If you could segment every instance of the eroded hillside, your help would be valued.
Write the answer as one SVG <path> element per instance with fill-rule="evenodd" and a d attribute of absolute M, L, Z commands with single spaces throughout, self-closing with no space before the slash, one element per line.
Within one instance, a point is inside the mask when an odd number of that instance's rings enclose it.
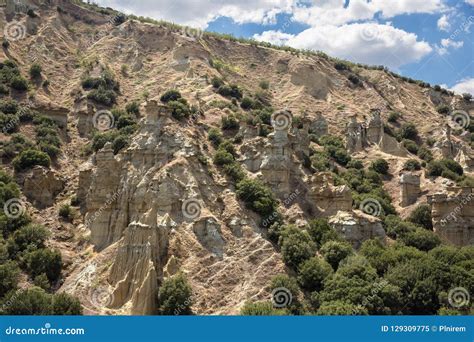
<path fill-rule="evenodd" d="M 44 4 L 30 0 L 20 9 L 9 1 L 1 10 L 0 25 L 4 43 L 1 52 L 2 167 L 23 190 L 18 201 L 34 222 L 44 225 L 51 234 L 45 245 L 60 250 L 63 266 L 61 276 L 51 281 L 53 292 L 64 292 L 78 297 L 86 314 L 156 314 L 160 309 L 158 290 L 165 280 L 184 273 L 193 291 L 187 303 L 196 314 L 238 314 L 246 302 L 268 301 L 276 284 L 271 279 L 282 273 L 299 280 L 300 291 L 293 303 L 327 309 L 339 298 L 324 292 L 317 301 L 312 294 L 323 289 L 301 280 L 301 265 L 311 257 L 327 260 L 332 240 L 348 241 L 349 255 L 367 240 L 376 238 L 384 245 L 409 249 L 394 257 L 399 263 L 411 253 L 425 259 L 437 256 L 428 254 L 441 243 L 456 246 L 472 246 L 474 232 L 472 137 L 472 102 L 438 87 L 403 78 L 384 69 L 355 65 L 325 56 L 271 48 L 165 24 L 148 23 L 124 17 L 113 11 L 57 0 Z M 388 270 L 366 255 L 352 262 L 365 264 L 367 286 L 377 285 Z M 454 286 L 472 287 L 472 263 L 465 262 L 459 271 L 466 279 L 442 285 L 436 290 L 447 292 Z M 367 305 L 368 313 L 413 313 L 408 304 L 389 304 L 388 298 L 380 312 Z M 428 231 L 421 220 L 403 221 L 421 205 L 429 208 Z M 20 288 L 37 285 L 28 269 L 21 268 Z M 326 290 L 339 281 L 338 261 L 327 274 Z M 390 294 L 403 290 L 389 273 Z M 472 248 L 448 247 L 457 250 L 472 262 Z M 422 230 L 423 245 L 411 235 Z M 26 151 L 43 151 L 41 156 L 24 155 Z M 331 231 L 322 237 L 318 223 Z M 302 307 L 290 307 L 293 313 L 303 313 Z M 354 307 L 361 299 L 348 300 Z M 444 302 L 436 302 L 435 314 Z M 4 227 L 5 242 L 11 237 Z M 30 69 L 39 64 L 39 73 Z"/>

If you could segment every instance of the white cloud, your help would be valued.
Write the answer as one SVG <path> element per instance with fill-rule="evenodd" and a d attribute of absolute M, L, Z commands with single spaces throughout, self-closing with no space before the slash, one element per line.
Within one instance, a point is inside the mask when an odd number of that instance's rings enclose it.
<path fill-rule="evenodd" d="M 437 22 L 437 26 L 439 30 L 446 31 L 446 32 L 449 30 L 450 26 L 450 24 L 448 20 L 448 16 L 446 15 L 442 15 Z"/>
<path fill-rule="evenodd" d="M 464 42 L 462 41 L 456 41 L 449 39 L 442 39 L 440 43 L 440 46 L 436 44 L 435 48 L 438 53 L 438 54 L 443 55 L 447 54 L 449 52 L 448 48 L 452 48 L 453 50 L 461 48 L 464 44 Z"/>
<path fill-rule="evenodd" d="M 291 11 L 294 0 L 191 0 L 142 0 L 138 1 L 134 0 L 97 0 L 96 2 L 102 6 L 108 6 L 128 13 L 155 18 L 195 27 L 203 28 L 207 27 L 208 23 L 221 16 L 229 17 L 239 24 L 246 23 L 252 23 L 267 24 L 276 22 L 276 14 Z"/>
<path fill-rule="evenodd" d="M 430 45 L 423 41 L 418 41 L 416 34 L 406 32 L 389 25 L 382 25 L 375 23 L 356 23 L 339 26 L 329 25 L 312 27 L 296 35 L 289 35 L 274 31 L 268 31 L 254 37 L 255 39 L 269 41 L 277 44 L 283 42 L 292 47 L 321 50 L 332 56 L 369 64 L 383 64 L 393 68 L 397 68 L 402 65 L 418 61 L 432 51 Z"/>
<path fill-rule="evenodd" d="M 466 3 L 470 5 L 474 6 L 474 0 L 465 0 L 465 4 Z"/>
<path fill-rule="evenodd" d="M 450 89 L 459 94 L 465 93 L 469 93 L 473 95 L 474 95 L 474 78 L 468 78 L 460 81 L 452 87 Z"/>

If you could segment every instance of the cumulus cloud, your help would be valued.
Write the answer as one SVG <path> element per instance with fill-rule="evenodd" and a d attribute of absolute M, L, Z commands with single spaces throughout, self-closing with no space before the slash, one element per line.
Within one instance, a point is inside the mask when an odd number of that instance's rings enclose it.
<path fill-rule="evenodd" d="M 450 27 L 450 24 L 448 20 L 448 16 L 447 15 L 443 15 L 438 19 L 437 24 L 437 26 L 439 30 L 444 31 L 448 31 Z"/>
<path fill-rule="evenodd" d="M 278 44 L 283 43 L 296 48 L 321 50 L 333 56 L 358 62 L 370 64 L 383 64 L 393 68 L 397 68 L 402 65 L 418 61 L 433 50 L 427 42 L 417 40 L 416 34 L 406 32 L 389 25 L 384 25 L 372 23 L 362 23 L 346 24 L 341 26 L 329 25 L 314 27 L 308 29 L 296 35 L 290 35 L 274 31 L 268 31 L 253 37 L 257 40 L 263 40 Z"/>
<path fill-rule="evenodd" d="M 465 4 L 466 3 L 470 5 L 474 6 L 474 0 L 465 0 Z"/>
<path fill-rule="evenodd" d="M 438 54 L 443 55 L 447 54 L 449 52 L 449 48 L 455 49 L 459 49 L 460 48 L 464 45 L 464 41 L 456 41 L 449 39 L 442 39 L 439 47 L 438 45 L 435 47 Z"/>
<path fill-rule="evenodd" d="M 474 95 L 474 78 L 467 78 L 460 81 L 450 88 L 455 92 L 459 94 L 468 93 Z"/>
<path fill-rule="evenodd" d="M 268 24 L 276 22 L 276 15 L 280 13 L 290 12 L 295 0 L 241 0 L 237 1 L 233 0 L 162 0 L 158 1 L 154 0 L 97 0 L 97 3 L 102 6 L 108 6 L 128 13 L 155 18 L 200 28 L 206 28 L 208 23 L 222 16 L 232 18 L 237 24 L 248 23 Z"/>

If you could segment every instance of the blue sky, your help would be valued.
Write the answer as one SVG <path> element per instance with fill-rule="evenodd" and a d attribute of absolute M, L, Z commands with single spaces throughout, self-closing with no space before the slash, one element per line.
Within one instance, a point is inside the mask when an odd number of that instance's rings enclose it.
<path fill-rule="evenodd" d="M 124 12 L 165 20 L 213 31 L 280 44 L 323 51 L 332 56 L 368 64 L 382 64 L 403 75 L 435 84 L 440 84 L 459 93 L 467 92 L 474 93 L 474 0 L 253 0 L 98 0 L 98 4 L 115 8 Z"/>

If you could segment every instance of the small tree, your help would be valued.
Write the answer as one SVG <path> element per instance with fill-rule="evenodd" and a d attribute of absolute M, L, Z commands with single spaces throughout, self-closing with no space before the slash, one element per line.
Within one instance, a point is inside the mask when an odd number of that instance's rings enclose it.
<path fill-rule="evenodd" d="M 160 98 L 161 102 L 166 103 L 167 103 L 171 101 L 176 101 L 182 97 L 180 92 L 178 90 L 173 89 L 166 91 Z"/>
<path fill-rule="evenodd" d="M 411 212 L 409 217 L 408 218 L 409 221 L 413 223 L 417 224 L 425 228 L 426 229 L 432 230 L 433 229 L 432 220 L 431 210 L 431 206 L 427 204 L 422 204 L 415 208 L 416 209 Z"/>
<path fill-rule="evenodd" d="M 303 289 L 310 291 L 320 291 L 322 288 L 324 279 L 330 275 L 333 271 L 331 267 L 327 262 L 322 259 L 318 257 L 313 257 L 308 260 L 302 263 L 299 268 L 298 273 L 298 281 Z"/>
<path fill-rule="evenodd" d="M 159 290 L 158 295 L 159 309 L 161 314 L 166 315 L 189 315 L 192 313 L 191 306 L 193 302 L 192 295 L 192 289 L 187 280 L 184 274 L 180 273 L 164 280 Z"/>
<path fill-rule="evenodd" d="M 326 261 L 332 266 L 334 270 L 337 270 L 340 262 L 347 257 L 353 254 L 353 249 L 351 245 L 347 242 L 333 241 L 329 241 L 322 246 L 320 251 Z"/>
<path fill-rule="evenodd" d="M 408 159 L 404 164 L 403 168 L 404 170 L 413 171 L 419 170 L 421 169 L 421 165 L 420 164 L 417 160 L 413 159 Z"/>
<path fill-rule="evenodd" d="M 405 139 L 416 140 L 418 136 L 418 131 L 416 127 L 413 123 L 405 123 L 407 124 L 403 124 L 400 130 L 399 134 L 402 139 Z"/>
<path fill-rule="evenodd" d="M 56 281 L 59 277 L 61 273 L 62 265 L 62 258 L 60 253 L 58 250 L 48 249 L 38 249 L 27 254 L 25 257 L 27 268 L 28 273 L 34 278 L 44 273 L 48 278 L 50 282 Z"/>
<path fill-rule="evenodd" d="M 31 65 L 30 70 L 30 76 L 33 78 L 39 78 L 41 76 L 42 68 L 40 64 L 36 63 L 35 63 Z"/>
<path fill-rule="evenodd" d="M 387 174 L 389 170 L 389 166 L 388 162 L 384 159 L 380 159 L 382 158 L 374 160 L 371 164 L 371 169 L 381 174 Z"/>
<path fill-rule="evenodd" d="M 303 262 L 314 256 L 316 250 L 316 246 L 307 232 L 300 229 L 294 226 L 288 226 L 282 230 L 280 238 L 281 251 L 283 260 L 288 266 L 296 270 Z"/>
<path fill-rule="evenodd" d="M 422 251 L 429 251 L 434 248 L 440 245 L 441 241 L 439 237 L 432 232 L 424 229 L 417 229 L 416 231 L 407 233 L 407 234 L 402 236 L 401 239 L 407 246 L 411 246 L 416 248 Z"/>
<path fill-rule="evenodd" d="M 29 149 L 22 152 L 16 157 L 13 159 L 12 163 L 16 171 L 23 171 L 32 167 L 38 165 L 46 167 L 49 167 L 51 163 L 50 157 L 44 152 L 32 149 Z"/>

